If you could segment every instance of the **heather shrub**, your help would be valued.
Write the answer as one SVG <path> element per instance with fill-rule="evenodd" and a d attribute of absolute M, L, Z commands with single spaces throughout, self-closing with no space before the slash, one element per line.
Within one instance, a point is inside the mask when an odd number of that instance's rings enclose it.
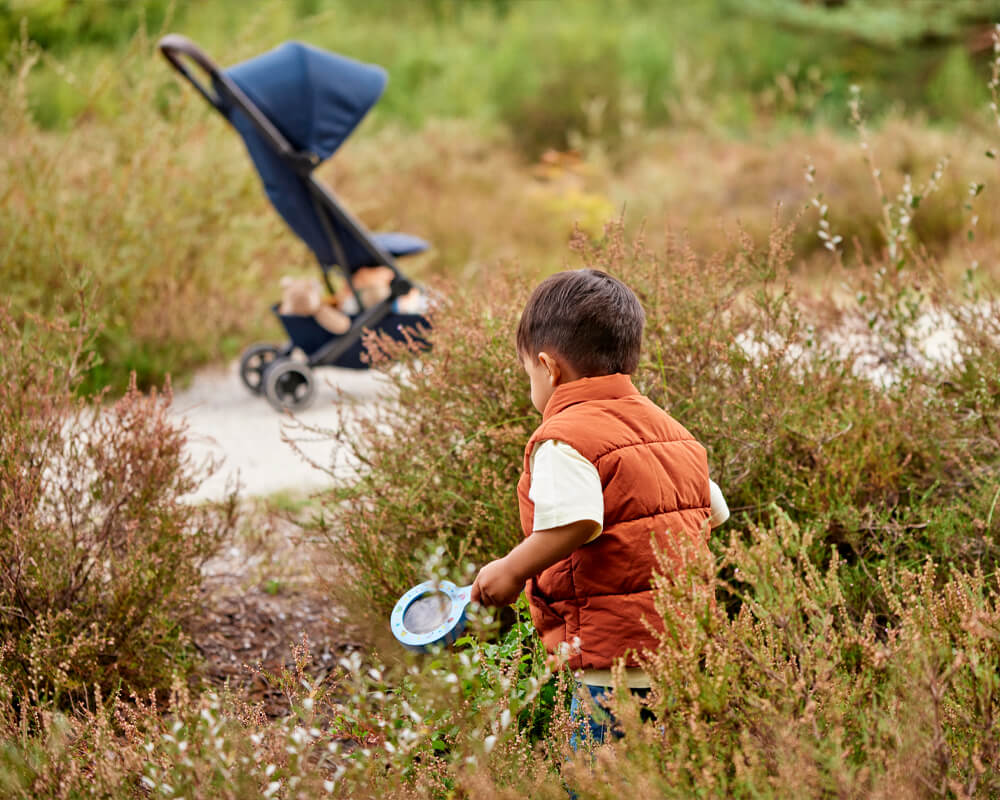
<path fill-rule="evenodd" d="M 665 569 L 657 579 L 657 607 L 666 625 L 658 646 L 646 655 L 644 666 L 652 681 L 652 692 L 643 702 L 621 690 L 611 704 L 626 738 L 608 746 L 571 753 L 565 706 L 557 702 L 543 739 L 535 745 L 495 693 L 520 701 L 478 646 L 457 654 L 445 652 L 414 666 L 388 695 L 384 674 L 354 667 L 352 683 L 367 687 L 344 706 L 355 731 L 366 733 L 365 747 L 348 760 L 339 785 L 350 796 L 432 797 L 477 796 L 560 798 L 570 789 L 580 798 L 743 797 L 933 797 L 989 797 L 995 793 L 1000 741 L 993 721 L 1000 706 L 999 594 L 996 582 L 981 571 L 950 571 L 942 581 L 932 560 L 891 576 L 880 569 L 874 579 L 891 602 L 888 618 L 852 615 L 848 602 L 854 575 L 833 549 L 825 566 L 818 566 L 812 554 L 821 531 L 796 524 L 776 509 L 771 527 L 749 526 L 719 543 L 719 556 L 689 563 L 685 579 Z M 731 615 L 711 598 L 720 589 L 741 598 L 740 612 Z M 437 723 L 442 717 L 456 723 L 445 747 L 435 748 Z M 469 685 L 485 679 L 474 705 L 463 699 Z M 735 577 L 713 591 L 720 569 Z M 640 720 L 641 707 L 657 715 L 654 723 Z"/>
<path fill-rule="evenodd" d="M 708 796 L 921 796 L 926 787 L 962 786 L 959 796 L 990 796 L 987 767 L 996 756 L 996 736 L 969 708 L 995 714 L 997 649 L 988 625 L 966 637 L 971 618 L 994 619 L 997 595 L 989 576 L 997 561 L 997 317 L 995 303 L 962 295 L 933 280 L 933 266 L 915 261 L 845 277 L 855 284 L 837 308 L 793 285 L 789 271 L 791 230 L 777 225 L 763 247 L 740 234 L 712 258 L 701 257 L 674 238 L 661 255 L 613 224 L 600 241 L 577 238 L 572 263 L 610 270 L 635 288 L 647 311 L 646 341 L 635 383 L 707 444 L 712 476 L 722 485 L 735 515 L 731 534 L 713 537 L 714 559 L 696 567 L 698 581 L 682 582 L 666 571 L 660 579 L 660 608 L 667 630 L 645 664 L 655 686 L 649 705 L 666 725 L 640 725 L 638 704 L 625 694 L 614 708 L 628 732 L 624 744 L 575 760 L 569 750 L 563 678 L 531 673 L 546 687 L 533 710 L 501 733 L 489 718 L 467 717 L 438 740 L 446 743 L 432 762 L 397 757 L 398 740 L 389 738 L 387 770 L 366 758 L 344 775 L 360 796 L 399 793 L 419 784 L 419 796 L 445 796 L 450 791 L 560 797 L 568 784 L 579 797 Z M 510 271 L 474 298 L 457 290 L 435 318 L 434 348 L 416 358 L 388 342 L 373 342 L 373 357 L 395 383 L 395 400 L 366 421 L 339 431 L 360 465 L 359 481 L 336 492 L 323 517 L 340 570 L 330 588 L 370 620 L 373 641 L 386 652 L 398 652 L 383 623 L 399 594 L 428 575 L 429 559 L 443 576 L 465 583 L 469 568 L 505 553 L 519 536 L 514 489 L 528 432 L 538 423 L 511 343 L 516 316 L 531 285 Z M 955 346 L 949 359 L 933 360 L 921 346 L 928 317 L 942 321 Z M 426 668 L 475 661 L 484 644 L 471 637 L 460 651 L 423 662 Z M 540 645 L 526 629 L 519 643 L 538 665 Z M 455 702 L 449 702 L 443 719 L 455 719 Z M 387 354 L 407 367 L 388 368 Z M 479 746 L 491 734 L 490 756 Z"/>
<path fill-rule="evenodd" d="M 16 324 L 8 307 L 0 308 L 0 406 L 5 410 L 0 425 L 0 637 L 0 675 L 19 703 L 29 701 L 38 708 L 84 699 L 95 687 L 107 694 L 122 685 L 139 689 L 167 686 L 172 672 L 183 672 L 191 652 L 181 627 L 200 577 L 199 563 L 216 548 L 233 521 L 234 507 L 194 507 L 181 499 L 197 486 L 197 471 L 183 453 L 184 433 L 166 415 L 171 393 L 143 395 L 133 386 L 116 402 L 105 409 L 73 395 L 88 364 L 89 340 L 85 328 L 35 319 L 23 327 Z"/>
<path fill-rule="evenodd" d="M 805 310 L 807 298 L 788 283 L 788 229 L 776 228 L 764 250 L 740 239 L 729 254 L 706 260 L 676 244 L 660 259 L 641 246 L 626 249 L 618 236 L 589 249 L 584 262 L 623 276 L 642 298 L 648 312 L 646 358 L 636 377 L 637 386 L 677 417 L 707 446 L 714 476 L 726 490 L 731 505 L 759 520 L 769 520 L 772 503 L 782 507 L 797 520 L 819 522 L 847 557 L 895 555 L 910 560 L 943 553 L 926 549 L 926 540 L 885 537 L 895 523 L 905 526 L 924 521 L 931 509 L 962 501 L 970 489 L 993 481 L 998 463 L 995 442 L 996 407 L 980 403 L 972 415 L 957 407 L 951 372 L 981 369 L 986 377 L 995 374 L 995 310 L 988 304 L 970 309 L 964 299 L 941 288 L 934 304 L 913 289 L 924 278 L 913 270 L 872 268 L 856 285 L 865 302 L 861 310 L 848 303 L 835 321 Z M 966 343 L 961 361 L 936 364 L 922 355 L 916 330 L 930 313 L 955 316 L 954 337 Z M 987 552 L 995 553 L 988 533 L 981 542 Z M 986 519 L 980 500 L 975 513 Z M 866 336 L 850 337 L 860 327 Z"/>
<path fill-rule="evenodd" d="M 791 288 L 789 229 L 778 226 L 762 248 L 740 236 L 715 257 L 702 258 L 675 240 L 659 255 L 638 239 L 628 245 L 620 225 L 612 225 L 602 241 L 576 240 L 576 264 L 600 268 L 619 276 L 635 289 L 647 311 L 646 343 L 635 383 L 707 444 L 712 475 L 725 490 L 731 509 L 760 524 L 770 524 L 775 506 L 818 531 L 815 557 L 824 562 L 832 544 L 860 572 L 852 610 L 883 609 L 865 569 L 919 563 L 926 556 L 964 566 L 994 564 L 996 515 L 988 514 L 1000 454 L 994 434 L 1000 413 L 995 398 L 997 324 L 994 305 L 971 306 L 942 288 L 935 301 L 913 294 L 913 269 L 875 270 L 857 285 L 866 302 L 845 305 L 838 314 L 809 312 L 808 294 Z M 358 482 L 337 491 L 327 509 L 337 556 L 349 565 L 343 590 L 354 605 L 385 615 L 403 590 L 420 580 L 427 549 L 442 546 L 455 574 L 505 553 L 520 537 L 514 493 L 528 433 L 538 424 L 510 338 L 529 286 L 514 274 L 498 277 L 479 298 L 461 292 L 437 315 L 432 350 L 391 375 L 397 390 L 395 402 L 339 435 L 362 467 Z M 915 346 L 915 333 L 925 312 L 949 316 L 962 358 L 940 363 L 928 360 Z M 396 359 L 407 356 L 385 343 Z"/>
<path fill-rule="evenodd" d="M 517 297 L 528 289 L 525 283 L 506 275 L 487 282 L 482 300 L 470 290 L 454 289 L 446 309 L 434 315 L 433 350 L 413 355 L 387 341 L 371 340 L 372 356 L 394 381 L 395 399 L 335 432 L 339 445 L 348 449 L 361 466 L 357 480 L 335 491 L 321 521 L 346 575 L 330 588 L 361 613 L 372 613 L 372 627 L 378 630 L 401 590 L 426 578 L 425 560 L 440 546 L 451 577 L 459 578 L 467 564 L 483 564 L 502 548 L 512 546 L 521 538 L 515 503 L 510 502 L 512 488 L 520 472 L 524 442 L 535 419 L 522 369 L 512 353 L 511 333 L 518 312 Z M 391 366 L 403 358 L 407 367 L 401 371 Z"/>
<path fill-rule="evenodd" d="M 582 797 L 611 798 L 636 785 L 636 797 L 749 796 L 987 797 L 996 792 L 996 764 L 1000 743 L 993 722 L 998 706 L 996 629 L 999 597 L 995 581 L 979 571 L 951 573 L 939 583 L 933 562 L 901 571 L 893 581 L 881 570 L 876 578 L 891 601 L 892 613 L 887 622 L 851 616 L 847 602 L 852 575 L 833 552 L 827 567 L 818 568 L 809 555 L 817 532 L 777 515 L 773 527 L 734 533 L 722 548 L 721 562 L 737 579 L 727 588 L 742 597 L 741 610 L 733 617 L 685 582 L 664 575 L 659 578 L 658 607 L 666 623 L 660 646 L 650 653 L 645 667 L 654 684 L 648 704 L 658 717 L 655 724 L 640 723 L 637 702 L 626 693 L 612 705 L 625 730 L 625 740 L 613 749 L 603 749 L 591 763 L 578 759 L 567 780 Z M 719 564 L 691 565 L 706 580 Z"/>
<path fill-rule="evenodd" d="M 356 654 L 342 660 L 330 677 L 317 680 L 302 672 L 308 648 L 297 649 L 295 666 L 268 680 L 290 698 L 291 713 L 269 722 L 258 707 L 233 694 L 195 696 L 177 684 L 164 704 L 142 697 L 116 698 L 76 717 L 48 716 L 39 732 L 25 735 L 10 726 L 9 695 L 0 693 L 0 715 L 9 742 L 0 752 L 0 781 L 10 797 L 62 797 L 92 791 L 103 797 L 238 797 L 260 793 L 266 796 L 563 798 L 569 788 L 580 798 L 743 797 L 990 797 L 996 794 L 1000 741 L 995 724 L 1000 702 L 1000 590 L 981 570 L 948 572 L 942 581 L 933 562 L 875 577 L 891 603 L 888 619 L 852 616 L 846 600 L 853 575 L 834 550 L 823 568 L 811 556 L 819 532 L 776 511 L 771 527 L 746 526 L 719 543 L 719 556 L 688 563 L 687 581 L 665 571 L 657 582 L 657 607 L 666 624 L 659 646 L 645 656 L 653 690 L 644 702 L 620 691 L 611 704 L 626 737 L 612 745 L 571 752 L 565 698 L 542 699 L 545 685 L 567 689 L 572 677 L 518 644 L 506 650 L 471 636 L 462 649 L 450 649 L 394 667 Z M 710 599 L 720 589 L 741 596 L 741 608 L 734 616 Z M 546 704 L 551 708 L 540 737 L 523 723 Z M 720 566 L 734 577 L 713 592 Z M 656 714 L 655 723 L 640 721 L 642 706 Z"/>

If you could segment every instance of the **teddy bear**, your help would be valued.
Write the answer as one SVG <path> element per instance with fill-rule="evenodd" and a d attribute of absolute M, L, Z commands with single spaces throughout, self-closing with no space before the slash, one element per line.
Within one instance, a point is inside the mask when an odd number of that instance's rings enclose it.
<path fill-rule="evenodd" d="M 351 328 L 351 318 L 337 307 L 337 298 L 324 296 L 323 288 L 318 280 L 311 278 L 297 278 L 286 276 L 281 279 L 282 298 L 278 314 L 285 315 L 312 316 L 318 324 L 332 334 L 341 335 Z"/>

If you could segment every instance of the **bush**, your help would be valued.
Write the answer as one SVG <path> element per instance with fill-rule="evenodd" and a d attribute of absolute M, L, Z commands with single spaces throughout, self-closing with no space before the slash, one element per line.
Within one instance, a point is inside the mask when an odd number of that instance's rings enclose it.
<path fill-rule="evenodd" d="M 504 47 L 493 91 L 493 98 L 499 120 L 507 126 L 515 143 L 529 158 L 536 158 L 547 149 L 565 150 L 589 139 L 596 139 L 613 150 L 622 140 L 624 117 L 622 97 L 625 92 L 623 68 L 617 40 L 604 32 L 589 31 L 590 35 L 579 29 L 564 24 L 513 37 Z M 525 51 L 533 53 L 532 69 L 525 70 Z"/>
<path fill-rule="evenodd" d="M 864 0 L 826 0 L 818 4 L 806 0 L 753 0 L 738 6 L 739 11 L 760 16 L 770 22 L 829 35 L 838 35 L 866 41 L 884 47 L 898 49 L 934 40 L 956 40 L 977 27 L 989 24 L 1000 10 L 1000 4 L 993 0 Z"/>
<path fill-rule="evenodd" d="M 924 280 L 916 268 L 888 271 L 874 267 L 856 285 L 864 307 L 847 306 L 835 320 L 805 314 L 805 301 L 787 284 L 788 230 L 777 229 L 765 251 L 741 240 L 730 255 L 706 260 L 677 247 L 658 259 L 640 247 L 630 252 L 615 244 L 594 248 L 588 262 L 623 276 L 637 291 L 648 310 L 646 360 L 636 376 L 637 386 L 679 418 L 708 448 L 713 471 L 732 504 L 763 524 L 769 524 L 772 503 L 783 507 L 797 521 L 817 524 L 848 558 L 888 558 L 906 563 L 945 556 L 919 537 L 900 536 L 898 527 L 921 526 L 935 508 L 949 507 L 971 527 L 975 518 L 986 519 L 982 497 L 963 513 L 963 500 L 996 480 L 999 454 L 995 445 L 996 406 L 979 404 L 973 414 L 963 408 L 972 398 L 951 383 L 954 371 L 976 370 L 985 376 L 995 376 L 995 347 L 985 343 L 1000 334 L 990 306 L 969 307 L 964 299 L 943 290 L 933 303 L 913 287 Z M 914 346 L 924 314 L 956 312 L 955 338 L 966 343 L 961 364 L 938 365 L 922 360 Z M 988 532 L 974 549 L 993 560 L 999 555 Z M 868 337 L 851 338 L 850 330 L 865 329 Z"/>
<path fill-rule="evenodd" d="M 508 649 L 473 641 L 393 671 L 355 655 L 343 659 L 331 680 L 317 682 L 302 672 L 307 649 L 298 647 L 295 668 L 265 679 L 291 699 L 290 716 L 270 722 L 253 706 L 229 694 L 193 697 L 177 686 L 164 707 L 138 697 L 114 700 L 76 718 L 48 717 L 40 734 L 14 737 L 0 752 L 0 785 L 10 797 L 57 797 L 92 791 L 109 798 L 132 798 L 152 789 L 166 796 L 240 797 L 258 793 L 277 798 L 320 795 L 366 798 L 521 797 L 564 798 L 568 788 L 579 798 L 770 797 L 862 796 L 883 798 L 936 796 L 989 797 L 996 795 L 1000 736 L 994 722 L 1000 709 L 1000 594 L 982 571 L 952 572 L 940 582 L 934 562 L 878 579 L 893 607 L 888 622 L 851 616 L 845 602 L 853 575 L 833 552 L 828 567 L 818 569 L 810 556 L 817 532 L 776 512 L 773 528 L 750 526 L 720 545 L 720 556 L 688 565 L 709 592 L 698 593 L 664 575 L 657 584 L 658 609 L 668 626 L 645 666 L 654 681 L 646 706 L 658 717 L 655 724 L 641 722 L 639 701 L 623 690 L 611 703 L 626 737 L 610 747 L 571 753 L 565 703 L 541 698 L 545 685 L 564 692 L 571 678 L 516 646 Z M 713 577 L 720 567 L 738 577 L 724 588 L 741 596 L 743 606 L 735 617 L 710 600 Z M 522 723 L 546 703 L 553 711 L 540 742 L 530 735 Z M 11 709 L 0 695 L 0 722 Z"/>
<path fill-rule="evenodd" d="M 48 0 L 42 2 L 27 2 L 23 0 L 8 0 L 0 6 L 0 48 L 6 48 L 15 37 L 23 23 L 32 39 L 45 48 L 64 50 L 83 43 L 120 44 L 130 39 L 144 23 L 156 28 L 166 19 L 170 5 L 169 0 Z"/>
<path fill-rule="evenodd" d="M 970 306 L 945 292 L 934 304 L 913 290 L 916 269 L 873 270 L 875 277 L 858 282 L 864 306 L 847 305 L 841 315 L 806 317 L 804 300 L 788 284 L 789 229 L 777 228 L 764 249 L 739 238 L 715 258 L 701 258 L 675 241 L 661 257 L 640 242 L 628 246 L 617 224 L 600 243 L 576 242 L 581 263 L 618 275 L 636 291 L 648 313 L 643 358 L 634 379 L 638 388 L 682 421 L 708 448 L 712 475 L 724 489 L 731 507 L 761 525 L 772 524 L 774 505 L 819 531 L 816 558 L 825 559 L 832 544 L 859 570 L 918 563 L 927 556 L 968 567 L 982 559 L 988 569 L 1000 555 L 994 539 L 1000 516 L 985 525 L 1000 460 L 995 435 L 1000 419 L 996 396 L 998 328 L 991 305 Z M 513 274 L 497 277 L 481 298 L 460 294 L 436 319 L 433 350 L 393 376 L 398 393 L 394 404 L 340 435 L 364 469 L 357 482 L 336 492 L 328 510 L 337 556 L 351 566 L 345 585 L 350 604 L 385 616 L 403 590 L 420 580 L 427 548 L 442 546 L 457 574 L 470 561 L 480 566 L 505 552 L 520 538 L 514 491 L 528 434 L 538 423 L 512 343 L 517 314 L 529 292 L 527 284 Z M 963 358 L 949 366 L 925 362 L 912 347 L 916 329 L 935 307 L 946 317 L 951 311 Z M 859 579 L 852 609 L 884 611 L 871 580 Z M 396 359 L 406 356 L 385 343 Z"/>
<path fill-rule="evenodd" d="M 194 469 L 183 453 L 184 433 L 166 416 L 171 394 L 143 396 L 133 386 L 114 406 L 103 409 L 73 395 L 87 366 L 88 340 L 82 328 L 36 320 L 20 328 L 6 307 L 0 309 L 0 406 L 5 410 L 0 425 L 0 631 L 5 645 L 0 653 L 0 675 L 19 699 L 43 708 L 86 698 L 95 688 L 107 695 L 122 686 L 138 689 L 168 686 L 171 674 L 183 670 L 191 652 L 180 625 L 192 608 L 191 595 L 200 580 L 199 567 L 233 523 L 234 507 L 199 509 L 181 500 L 198 485 Z"/>
<path fill-rule="evenodd" d="M 952 573 L 940 584 L 934 562 L 900 572 L 896 580 L 878 575 L 893 608 L 889 623 L 854 618 L 848 610 L 849 586 L 854 577 L 834 555 L 827 568 L 818 569 L 810 557 L 815 531 L 797 526 L 778 514 L 773 527 L 734 533 L 722 549 L 721 564 L 740 579 L 731 589 L 743 598 L 741 610 L 734 618 L 681 583 L 662 577 L 658 587 L 658 608 L 668 627 L 645 667 L 654 684 L 650 706 L 658 718 L 655 725 L 641 724 L 637 702 L 624 693 L 612 706 L 626 733 L 619 753 L 603 752 L 590 764 L 579 758 L 566 779 L 581 797 L 614 798 L 635 784 L 646 789 L 639 796 L 662 797 L 716 796 L 853 797 L 992 796 L 998 788 L 995 768 L 1000 740 L 992 721 L 1000 706 L 996 669 L 1000 662 L 996 638 L 1000 595 L 982 572 Z M 719 565 L 707 562 L 698 571 L 711 574 Z"/>

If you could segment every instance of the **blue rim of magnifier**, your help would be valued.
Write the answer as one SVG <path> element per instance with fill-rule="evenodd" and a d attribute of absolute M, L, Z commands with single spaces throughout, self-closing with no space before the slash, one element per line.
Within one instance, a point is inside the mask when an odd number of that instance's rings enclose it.
<path fill-rule="evenodd" d="M 450 581 L 437 582 L 430 580 L 413 587 L 401 597 L 393 609 L 390 619 L 391 630 L 396 639 L 408 649 L 421 652 L 434 645 L 445 645 L 453 643 L 464 629 L 466 620 L 466 611 L 470 598 L 471 587 L 457 587 Z M 426 594 L 443 591 L 450 599 L 451 607 L 445 621 L 436 629 L 421 634 L 412 633 L 404 627 L 403 620 L 406 611 L 412 603 Z"/>

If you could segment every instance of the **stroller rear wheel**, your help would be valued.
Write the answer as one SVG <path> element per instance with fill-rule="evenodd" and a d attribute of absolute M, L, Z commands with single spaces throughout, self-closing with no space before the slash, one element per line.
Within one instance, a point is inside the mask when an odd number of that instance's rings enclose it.
<path fill-rule="evenodd" d="M 310 368 L 306 365 L 292 360 L 282 359 L 268 367 L 263 377 L 265 397 L 277 411 L 295 411 L 304 409 L 312 402 L 315 392 L 315 382 Z"/>
<path fill-rule="evenodd" d="M 264 389 L 263 381 L 265 371 L 278 357 L 281 353 L 281 349 L 275 345 L 258 343 L 251 346 L 244 351 L 240 360 L 240 376 L 245 386 L 254 394 L 261 394 Z"/>

